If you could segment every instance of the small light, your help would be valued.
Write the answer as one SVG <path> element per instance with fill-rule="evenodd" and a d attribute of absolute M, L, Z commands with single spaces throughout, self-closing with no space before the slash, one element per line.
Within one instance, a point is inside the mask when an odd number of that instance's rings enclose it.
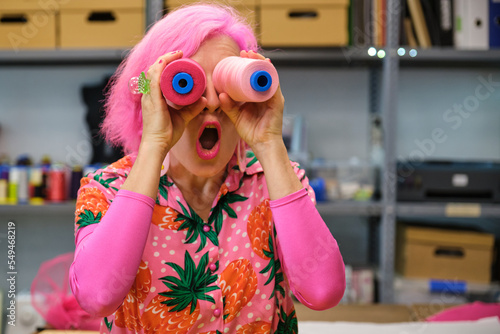
<path fill-rule="evenodd" d="M 384 50 L 380 50 L 377 52 L 377 56 L 380 58 L 384 58 L 386 54 Z"/>
<path fill-rule="evenodd" d="M 368 55 L 370 56 L 374 56 L 378 53 L 377 52 L 376 48 L 372 47 L 371 46 L 368 50 Z"/>
<path fill-rule="evenodd" d="M 412 48 L 409 52 L 409 55 L 412 57 L 416 57 L 417 55 L 417 50 L 413 49 Z"/>
<path fill-rule="evenodd" d="M 405 49 L 403 48 L 399 48 L 397 52 L 398 55 L 400 56 L 404 56 L 405 54 Z"/>

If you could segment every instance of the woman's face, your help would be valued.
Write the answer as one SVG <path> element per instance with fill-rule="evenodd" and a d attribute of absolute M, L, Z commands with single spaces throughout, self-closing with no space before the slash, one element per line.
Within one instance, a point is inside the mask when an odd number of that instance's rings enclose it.
<path fill-rule="evenodd" d="M 204 110 L 188 124 L 180 139 L 170 151 L 171 166 L 179 163 L 188 171 L 197 176 L 204 177 L 213 177 L 225 169 L 234 152 L 239 139 L 237 132 L 232 122 L 220 108 L 219 93 L 215 90 L 212 80 L 212 73 L 219 61 L 230 56 L 239 56 L 240 51 L 238 45 L 228 36 L 219 36 L 206 40 L 194 55 L 189 57 L 199 63 L 206 75 L 206 89 L 203 96 L 207 99 L 207 104 Z"/>

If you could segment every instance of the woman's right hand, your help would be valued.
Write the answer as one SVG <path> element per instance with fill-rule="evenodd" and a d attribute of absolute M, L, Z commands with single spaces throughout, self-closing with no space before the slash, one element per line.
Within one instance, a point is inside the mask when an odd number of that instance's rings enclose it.
<path fill-rule="evenodd" d="M 182 51 L 174 51 L 159 57 L 154 64 L 149 67 L 146 76 L 150 81 L 150 93 L 142 95 L 141 103 L 142 107 L 143 129 L 142 134 L 141 145 L 145 144 L 159 148 L 164 157 L 180 138 L 187 124 L 197 115 L 203 110 L 207 102 L 204 96 L 192 105 L 176 108 L 168 105 L 162 93 L 160 86 L 161 75 L 166 65 L 175 60 L 182 58 Z"/>

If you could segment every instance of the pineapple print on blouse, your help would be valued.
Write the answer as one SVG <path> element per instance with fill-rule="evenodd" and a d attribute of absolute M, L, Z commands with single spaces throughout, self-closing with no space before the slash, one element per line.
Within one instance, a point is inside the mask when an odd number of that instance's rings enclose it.
<path fill-rule="evenodd" d="M 101 333 L 238 333 L 297 333 L 297 321 L 289 287 L 277 250 L 279 242 L 275 229 L 262 167 L 253 154 L 248 151 L 245 172 L 240 171 L 235 157 L 229 162 L 227 177 L 214 201 L 209 217 L 206 222 L 192 210 L 172 180 L 166 175 L 161 178 L 147 242 L 135 280 L 121 306 L 111 315 L 102 319 Z M 134 156 L 127 156 L 105 168 L 90 174 L 82 179 L 75 216 L 75 233 L 89 225 L 99 223 L 125 180 L 134 162 Z M 296 175 L 309 190 L 309 185 L 303 168 L 292 162 Z"/>

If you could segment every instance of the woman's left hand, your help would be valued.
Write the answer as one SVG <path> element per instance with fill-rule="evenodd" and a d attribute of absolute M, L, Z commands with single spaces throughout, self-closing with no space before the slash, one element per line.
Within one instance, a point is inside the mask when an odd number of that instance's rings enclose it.
<path fill-rule="evenodd" d="M 260 146 L 271 144 L 277 140 L 282 141 L 282 127 L 284 103 L 284 98 L 279 86 L 277 91 L 269 100 L 262 102 L 249 102 L 243 103 L 234 101 L 225 93 L 221 93 L 219 97 L 221 104 L 221 108 L 233 122 L 240 137 L 256 152 Z M 241 51 L 240 56 L 246 58 L 258 59 L 270 61 L 263 56 L 252 51 Z"/>

